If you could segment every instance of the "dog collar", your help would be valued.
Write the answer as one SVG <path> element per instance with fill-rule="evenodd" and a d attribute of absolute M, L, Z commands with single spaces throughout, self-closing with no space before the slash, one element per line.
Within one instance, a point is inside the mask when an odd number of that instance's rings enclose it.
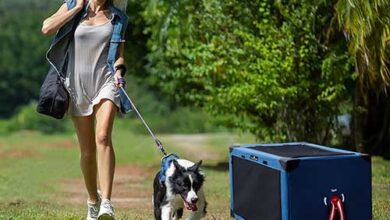
<path fill-rule="evenodd" d="M 174 160 L 176 160 L 180 158 L 177 155 L 173 154 L 169 154 L 161 159 L 161 168 L 159 178 L 161 183 L 164 183 L 166 179 L 166 174 L 165 176 L 166 171 L 169 167 L 171 162 Z"/>

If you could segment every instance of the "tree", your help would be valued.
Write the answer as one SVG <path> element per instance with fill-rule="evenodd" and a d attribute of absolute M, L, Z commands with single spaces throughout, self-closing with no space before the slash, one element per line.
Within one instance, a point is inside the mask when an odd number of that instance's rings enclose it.
<path fill-rule="evenodd" d="M 339 23 L 349 41 L 351 54 L 355 57 L 355 67 L 358 74 L 357 89 L 355 94 L 354 121 L 354 141 L 361 151 L 390 156 L 390 98 L 388 95 L 390 82 L 389 57 L 390 29 L 390 14 L 388 13 L 390 8 L 390 2 L 379 0 L 368 1 L 362 0 L 339 0 L 336 6 Z"/>
<path fill-rule="evenodd" d="M 341 111 L 343 103 L 348 101 L 345 83 L 352 80 L 350 57 L 346 51 L 344 39 L 332 29 L 333 3 L 306 0 L 300 1 L 273 1 L 263 0 L 241 1 L 237 0 L 179 1 L 164 1 L 150 0 L 146 6 L 144 17 L 150 37 L 148 44 L 150 52 L 147 56 L 151 82 L 160 87 L 165 92 L 184 104 L 201 106 L 211 114 L 229 116 L 224 122 L 226 125 L 250 131 L 263 141 L 305 140 L 324 144 L 330 141 L 330 131 L 336 126 L 336 117 Z"/>
<path fill-rule="evenodd" d="M 22 105 L 29 103 L 33 98 L 37 98 L 42 81 L 47 72 L 48 68 L 45 57 L 45 53 L 48 48 L 50 43 L 50 39 L 43 36 L 40 32 L 40 27 L 45 16 L 52 10 L 60 5 L 60 1 L 56 2 L 50 1 L 34 0 L 28 1 L 17 0 L 13 1 L 0 1 L 0 24 L 1 28 L 0 35 L 0 104 L 0 118 L 5 118 L 9 117 L 16 112 L 16 109 Z"/>
<path fill-rule="evenodd" d="M 338 19 L 345 33 L 350 45 L 350 50 L 355 57 L 355 62 L 356 70 L 359 74 L 361 86 L 370 87 L 376 89 L 377 91 L 385 89 L 390 85 L 390 74 L 388 56 L 389 55 L 388 46 L 390 42 L 390 14 L 388 13 L 390 9 L 390 2 L 381 0 L 365 1 L 367 0 L 339 0 L 336 5 Z"/>

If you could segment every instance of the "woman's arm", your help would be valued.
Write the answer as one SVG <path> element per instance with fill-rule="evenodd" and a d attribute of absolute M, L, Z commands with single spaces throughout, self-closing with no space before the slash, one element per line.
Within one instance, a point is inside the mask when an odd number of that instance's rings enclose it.
<path fill-rule="evenodd" d="M 124 42 L 121 42 L 119 46 L 119 52 L 118 57 L 114 65 L 114 67 L 120 64 L 124 64 Z M 120 69 L 116 71 L 114 75 L 115 83 L 116 85 L 120 87 L 125 86 L 122 84 L 118 84 L 119 79 L 124 77 L 122 75 L 122 70 Z"/>
<path fill-rule="evenodd" d="M 43 21 L 42 29 L 41 29 L 43 34 L 46 35 L 50 35 L 54 33 L 59 29 L 67 22 L 76 14 L 82 9 L 84 4 L 84 0 L 77 0 L 77 3 L 75 7 L 70 10 L 67 9 L 67 5 L 65 2 L 58 10 L 58 11 Z"/>

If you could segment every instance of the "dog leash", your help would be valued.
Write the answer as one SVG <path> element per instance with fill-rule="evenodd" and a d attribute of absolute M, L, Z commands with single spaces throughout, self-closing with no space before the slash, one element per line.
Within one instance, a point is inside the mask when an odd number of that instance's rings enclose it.
<path fill-rule="evenodd" d="M 162 144 L 162 143 L 156 136 L 152 131 L 145 121 L 140 113 L 130 98 L 127 94 L 123 87 L 120 87 L 120 88 L 123 92 L 131 104 L 132 107 L 138 116 L 141 120 L 143 124 L 146 128 L 154 140 L 157 147 L 164 155 L 164 156 L 168 156 Z"/>
<path fill-rule="evenodd" d="M 120 88 L 125 95 L 129 101 L 132 107 L 141 120 L 144 125 L 152 137 L 158 149 L 162 152 L 164 156 L 162 159 L 167 158 L 172 154 L 168 155 L 167 154 L 164 148 L 162 143 L 156 136 L 149 127 L 136 107 L 126 92 L 124 88 L 125 87 L 120 87 Z M 126 14 L 126 8 L 128 7 L 124 7 L 123 10 Z M 127 0 L 125 5 L 127 6 Z"/>

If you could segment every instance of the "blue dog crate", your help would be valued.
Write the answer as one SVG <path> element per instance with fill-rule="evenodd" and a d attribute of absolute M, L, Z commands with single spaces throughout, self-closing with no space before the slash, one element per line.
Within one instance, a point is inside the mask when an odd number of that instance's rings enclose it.
<path fill-rule="evenodd" d="M 371 206 L 371 160 L 369 155 L 306 143 L 285 143 L 283 144 L 261 144 L 234 146 L 230 148 L 229 167 L 231 202 L 231 215 L 239 220 L 334 220 L 338 219 L 355 220 L 370 220 L 372 216 Z"/>

